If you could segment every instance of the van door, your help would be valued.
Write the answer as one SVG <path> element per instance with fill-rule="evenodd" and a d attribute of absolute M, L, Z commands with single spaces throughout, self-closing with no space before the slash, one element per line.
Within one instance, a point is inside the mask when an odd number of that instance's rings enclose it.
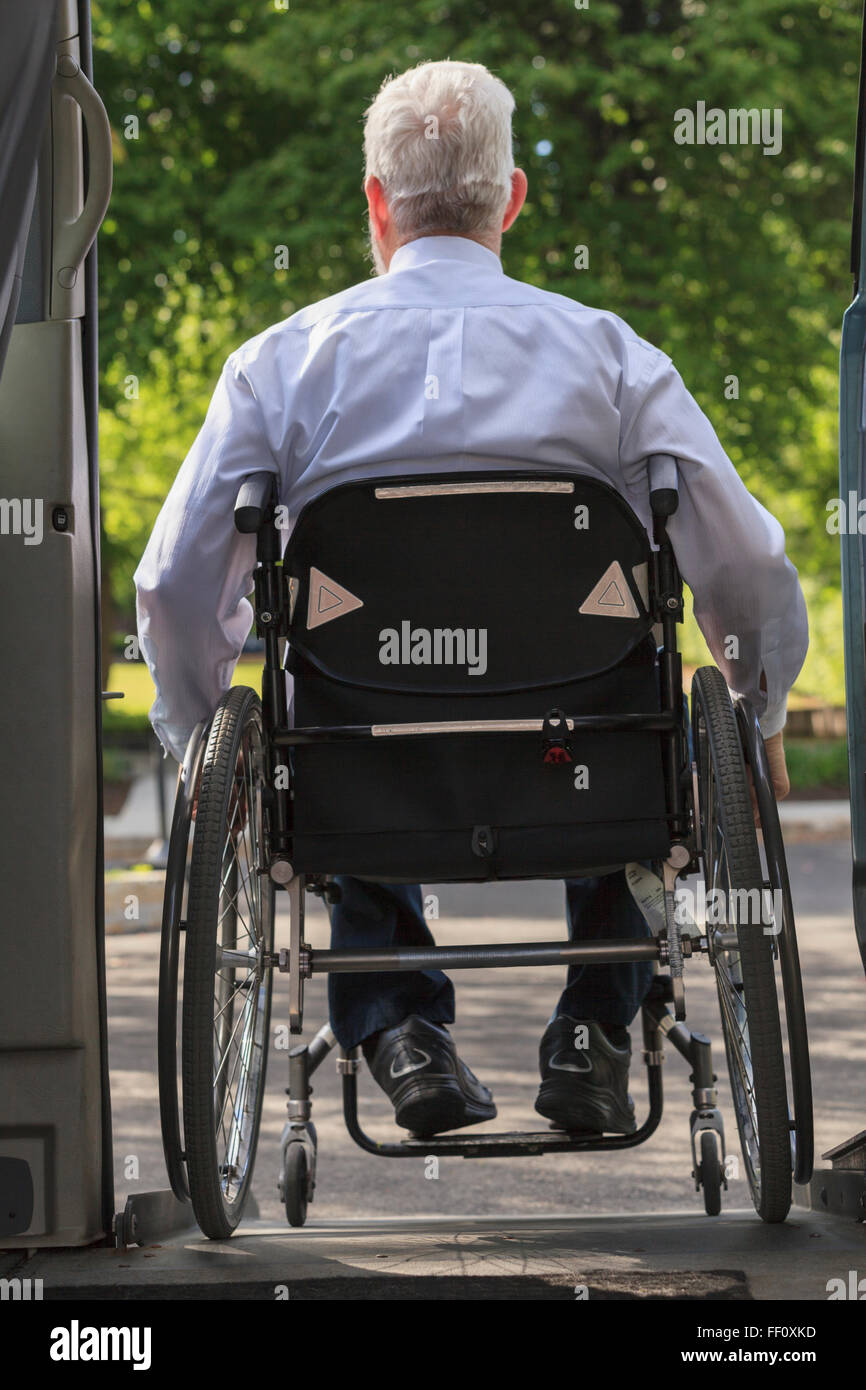
<path fill-rule="evenodd" d="M 840 530 L 844 629 L 848 749 L 851 802 L 853 866 L 853 900 L 856 936 L 866 969 L 866 535 L 859 533 L 861 524 L 866 532 L 866 519 L 861 519 L 861 499 L 866 498 L 866 477 L 864 473 L 866 430 L 866 391 L 863 384 L 866 371 L 866 223 L 864 208 L 866 148 L 866 27 L 864 23 L 861 45 L 861 61 L 857 124 L 851 262 L 854 279 L 854 298 L 843 319 L 840 372 L 840 491 L 846 523 Z"/>
<path fill-rule="evenodd" d="M 106 113 L 90 81 L 89 0 L 23 4 L 1 3 L 4 133 L 0 198 L 0 350 L 5 351 L 0 388 L 0 648 L 4 667 L 0 688 L 0 948 L 6 969 L 0 1024 L 0 1242 L 4 1247 L 83 1244 L 111 1235 L 113 1192 L 105 1017 L 99 655 L 99 554 L 96 404 L 96 264 L 93 242 L 107 205 L 111 182 L 110 132 Z"/>

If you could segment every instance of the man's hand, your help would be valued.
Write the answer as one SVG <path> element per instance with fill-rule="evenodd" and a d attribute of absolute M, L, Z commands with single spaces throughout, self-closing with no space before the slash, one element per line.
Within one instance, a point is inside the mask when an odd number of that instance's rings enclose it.
<path fill-rule="evenodd" d="M 764 741 L 771 780 L 777 801 L 784 799 L 790 793 L 790 783 L 787 771 L 783 742 L 783 731 L 778 732 Z M 755 823 L 760 824 L 757 800 L 753 782 L 751 768 L 747 768 Z"/>
<path fill-rule="evenodd" d="M 783 799 L 790 793 L 790 783 L 787 771 L 785 755 L 783 745 L 783 732 L 781 731 L 765 740 L 765 745 L 771 778 L 777 800 Z"/>

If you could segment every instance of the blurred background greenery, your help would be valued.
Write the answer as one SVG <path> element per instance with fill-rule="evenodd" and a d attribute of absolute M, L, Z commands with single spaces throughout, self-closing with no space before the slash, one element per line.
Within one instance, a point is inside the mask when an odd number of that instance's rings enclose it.
<path fill-rule="evenodd" d="M 485 3 L 481 0 L 332 0 L 326 5 L 280 0 L 93 0 L 94 67 L 115 134 L 115 190 L 100 241 L 101 461 L 108 627 L 116 644 L 134 630 L 132 574 L 162 500 L 202 420 L 219 369 L 230 351 L 269 324 L 370 274 L 362 196 L 362 113 L 385 76 L 424 60 L 448 57 L 486 63 L 516 94 L 516 156 L 530 177 L 529 202 L 503 244 L 507 273 L 614 312 L 671 355 L 752 491 L 781 519 L 807 594 L 813 642 L 793 701 L 843 703 L 838 537 L 828 534 L 826 502 L 837 494 L 837 365 L 841 317 L 850 297 L 849 236 L 860 12 L 856 0 L 608 0 Z M 674 111 L 701 102 L 718 107 L 782 108 L 784 145 L 775 157 L 756 146 L 687 146 L 673 142 Z M 707 655 L 691 618 L 683 648 L 692 665 Z M 575 247 L 589 247 L 589 268 L 575 269 Z M 289 250 L 289 268 L 275 270 L 275 247 Z"/>

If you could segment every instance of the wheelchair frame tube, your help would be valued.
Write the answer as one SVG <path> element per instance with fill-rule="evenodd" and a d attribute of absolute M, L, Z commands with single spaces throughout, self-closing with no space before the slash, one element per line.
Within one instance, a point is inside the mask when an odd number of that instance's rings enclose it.
<path fill-rule="evenodd" d="M 654 937 L 624 939 L 620 941 L 525 943 L 396 949 L 361 948 L 337 950 L 308 950 L 307 961 L 310 973 L 361 973 L 381 971 L 413 971 L 431 969 L 466 969 L 486 967 L 534 966 L 627 962 L 659 959 L 661 945 Z"/>
<path fill-rule="evenodd" d="M 279 562 L 281 558 L 280 534 L 275 524 L 274 509 L 275 483 L 267 502 L 264 519 L 257 532 L 257 568 L 254 575 L 256 630 L 265 643 L 265 658 L 262 676 L 262 702 L 264 731 L 272 765 L 270 771 L 272 782 L 276 780 L 276 746 L 272 731 L 288 723 L 285 676 L 280 659 L 280 639 L 285 627 L 287 609 L 285 577 Z M 270 808 L 272 819 L 272 844 L 275 854 L 285 853 L 290 847 L 290 801 L 286 789 L 274 788 Z"/>
<path fill-rule="evenodd" d="M 399 723 L 371 725 L 315 726 L 276 729 L 271 737 L 275 746 L 289 746 L 336 741 L 360 740 L 380 737 L 401 738 L 467 734 L 540 733 L 544 730 L 544 720 L 491 720 L 437 721 L 422 723 Z M 565 720 L 569 732 L 585 730 L 620 733 L 653 731 L 676 732 L 677 720 L 672 710 L 659 713 L 573 716 Z"/>
<path fill-rule="evenodd" d="M 667 534 L 665 513 L 654 512 L 654 538 L 659 548 L 653 555 L 655 597 L 663 636 L 660 664 L 661 701 L 664 712 L 670 716 L 672 726 L 664 739 L 665 780 L 671 800 L 668 809 L 673 837 L 684 836 L 689 832 L 680 780 L 682 755 L 679 717 L 682 707 L 682 664 L 676 638 L 676 624 L 682 620 L 683 600 L 683 587 L 670 539 Z"/>

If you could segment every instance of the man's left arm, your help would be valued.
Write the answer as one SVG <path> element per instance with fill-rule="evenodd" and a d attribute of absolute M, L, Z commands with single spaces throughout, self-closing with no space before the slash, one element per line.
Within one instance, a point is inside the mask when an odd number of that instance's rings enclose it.
<path fill-rule="evenodd" d="M 808 646 L 808 625 L 805 601 L 795 568 L 786 554 L 784 532 L 778 521 L 751 495 L 723 449 L 712 426 L 668 358 L 658 352 L 640 390 L 624 396 L 620 462 L 626 483 L 646 497 L 645 459 L 653 453 L 669 453 L 678 459 L 680 505 L 667 526 L 679 567 L 693 594 L 695 615 L 712 654 L 731 689 L 748 697 L 756 707 L 764 736 L 780 746 L 788 693 L 802 666 Z"/>
<path fill-rule="evenodd" d="M 256 537 L 238 533 L 234 526 L 234 503 L 242 479 L 253 471 L 280 470 L 267 440 L 261 410 L 250 382 L 235 358 L 227 359 L 203 425 L 168 494 L 135 575 L 140 646 L 157 690 L 149 716 L 164 748 L 181 761 L 190 733 L 201 718 L 209 717 L 231 681 L 232 674 L 251 625 L 252 607 L 246 596 L 252 588 Z"/>

